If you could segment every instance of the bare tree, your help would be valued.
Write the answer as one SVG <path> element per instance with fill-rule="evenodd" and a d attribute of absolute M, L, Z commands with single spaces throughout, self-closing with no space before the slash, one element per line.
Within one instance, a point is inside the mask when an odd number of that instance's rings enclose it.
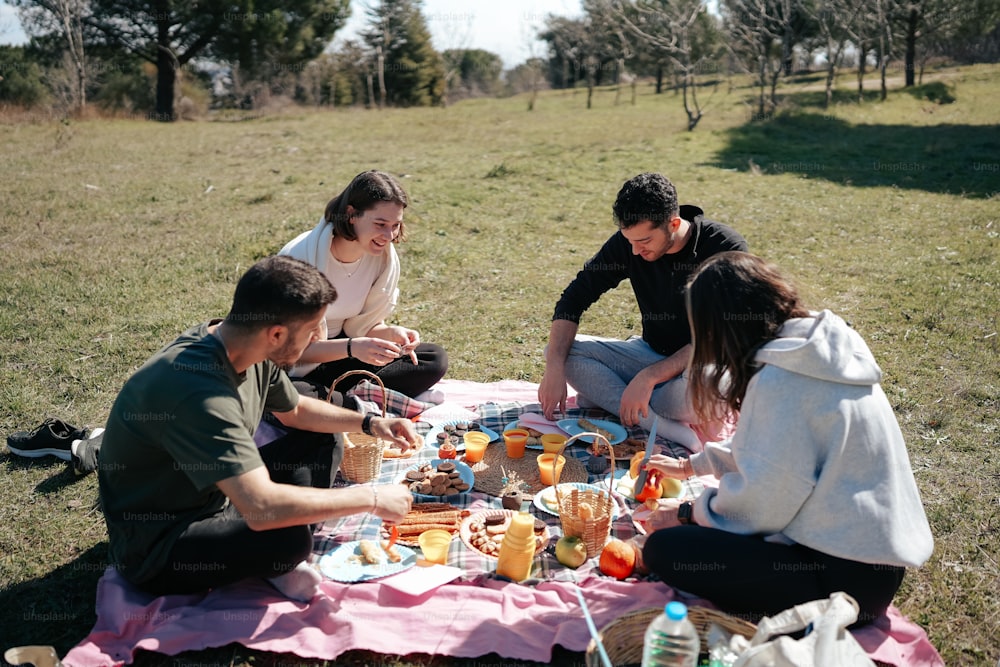
<path fill-rule="evenodd" d="M 827 0 L 820 3 L 816 10 L 809 10 L 810 15 L 815 21 L 819 29 L 820 36 L 825 44 L 826 70 L 824 108 L 828 108 L 832 100 L 832 89 L 838 68 L 843 58 L 844 50 L 850 36 L 849 26 L 853 23 L 867 0 Z"/>
<path fill-rule="evenodd" d="M 688 131 L 693 131 L 703 116 L 705 110 L 698 98 L 697 83 L 698 72 L 706 68 L 707 64 L 714 61 L 716 55 L 712 43 L 710 18 L 703 0 L 638 0 L 630 4 L 620 0 L 612 0 L 610 4 L 619 22 L 645 44 L 666 56 L 675 71 L 679 74 Z"/>
<path fill-rule="evenodd" d="M 84 43 L 84 27 L 91 10 L 89 0 L 20 0 L 17 4 L 22 8 L 21 13 L 22 20 L 32 25 L 37 33 L 56 32 L 66 43 L 66 53 L 73 70 L 73 82 L 72 91 L 73 104 L 81 113 L 86 105 L 87 65 Z"/>
<path fill-rule="evenodd" d="M 736 62 L 743 64 L 747 71 L 754 74 L 759 91 L 757 116 L 763 118 L 777 106 L 776 93 L 777 82 L 784 69 L 784 59 L 781 41 L 783 36 L 773 3 L 763 0 L 725 0 L 721 3 L 725 28 L 729 37 L 727 45 Z M 765 97 L 770 87 L 770 98 Z"/>

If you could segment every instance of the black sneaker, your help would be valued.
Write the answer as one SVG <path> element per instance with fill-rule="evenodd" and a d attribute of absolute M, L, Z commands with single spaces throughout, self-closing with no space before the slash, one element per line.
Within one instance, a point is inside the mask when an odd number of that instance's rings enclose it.
<path fill-rule="evenodd" d="M 97 468 L 100 449 L 102 444 L 104 428 L 96 428 L 85 439 L 74 441 L 76 446 L 71 446 L 71 457 L 70 466 L 78 477 L 94 472 Z"/>
<path fill-rule="evenodd" d="M 30 432 L 23 431 L 13 433 L 7 437 L 7 447 L 13 453 L 20 456 L 35 458 L 51 455 L 66 461 L 70 461 L 71 455 L 70 447 L 73 441 L 87 437 L 87 429 L 79 429 L 55 418 L 50 418 Z"/>

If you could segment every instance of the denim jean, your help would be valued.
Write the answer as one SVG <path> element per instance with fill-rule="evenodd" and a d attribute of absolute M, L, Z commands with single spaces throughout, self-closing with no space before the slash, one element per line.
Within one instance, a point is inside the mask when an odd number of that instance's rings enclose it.
<path fill-rule="evenodd" d="M 578 335 L 570 350 L 565 367 L 567 382 L 578 393 L 578 403 L 582 399 L 584 404 L 590 403 L 618 416 L 622 396 L 629 382 L 643 369 L 666 358 L 652 349 L 642 338 L 636 336 L 624 340 Z M 696 419 L 692 408 L 687 398 L 687 379 L 684 373 L 654 388 L 649 403 L 651 410 L 659 416 L 685 424 L 694 423 Z M 648 422 L 641 425 L 648 430 Z"/>

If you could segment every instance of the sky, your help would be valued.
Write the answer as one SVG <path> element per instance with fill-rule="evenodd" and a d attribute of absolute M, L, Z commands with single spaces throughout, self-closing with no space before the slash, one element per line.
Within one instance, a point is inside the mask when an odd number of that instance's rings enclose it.
<path fill-rule="evenodd" d="M 423 0 L 422 9 L 436 49 L 440 51 L 448 49 L 483 49 L 501 56 L 507 69 L 533 56 L 544 57 L 545 47 L 533 38 L 549 14 L 576 17 L 582 15 L 581 0 Z M 25 42 L 26 38 L 13 7 L 0 1 L 0 44 L 16 44 Z M 335 42 L 357 33 L 366 23 L 365 5 L 372 5 L 371 0 L 352 0 L 352 15 L 347 24 L 335 37 Z"/>

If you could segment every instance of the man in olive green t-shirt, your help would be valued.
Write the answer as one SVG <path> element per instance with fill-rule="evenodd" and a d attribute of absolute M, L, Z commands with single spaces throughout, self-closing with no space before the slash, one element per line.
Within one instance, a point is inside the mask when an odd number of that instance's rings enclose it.
<path fill-rule="evenodd" d="M 111 559 L 123 576 L 141 589 L 158 594 L 196 592 L 253 576 L 263 576 L 289 597 L 306 600 L 316 593 L 319 575 L 305 563 L 312 547 L 311 523 L 368 511 L 388 522 L 399 521 L 410 509 L 411 495 L 404 486 L 357 486 L 341 489 L 303 487 L 274 482 L 254 443 L 253 433 L 266 409 L 287 426 L 320 434 L 362 430 L 393 441 L 405 449 L 415 444 L 417 435 L 410 420 L 367 416 L 298 394 L 285 373 L 318 334 L 327 305 L 337 297 L 331 284 L 313 266 L 287 257 L 269 257 L 252 266 L 237 284 L 231 311 L 224 320 L 193 327 L 153 356 L 125 384 L 112 407 L 100 451 L 99 479 L 102 504 L 109 533 Z"/>

